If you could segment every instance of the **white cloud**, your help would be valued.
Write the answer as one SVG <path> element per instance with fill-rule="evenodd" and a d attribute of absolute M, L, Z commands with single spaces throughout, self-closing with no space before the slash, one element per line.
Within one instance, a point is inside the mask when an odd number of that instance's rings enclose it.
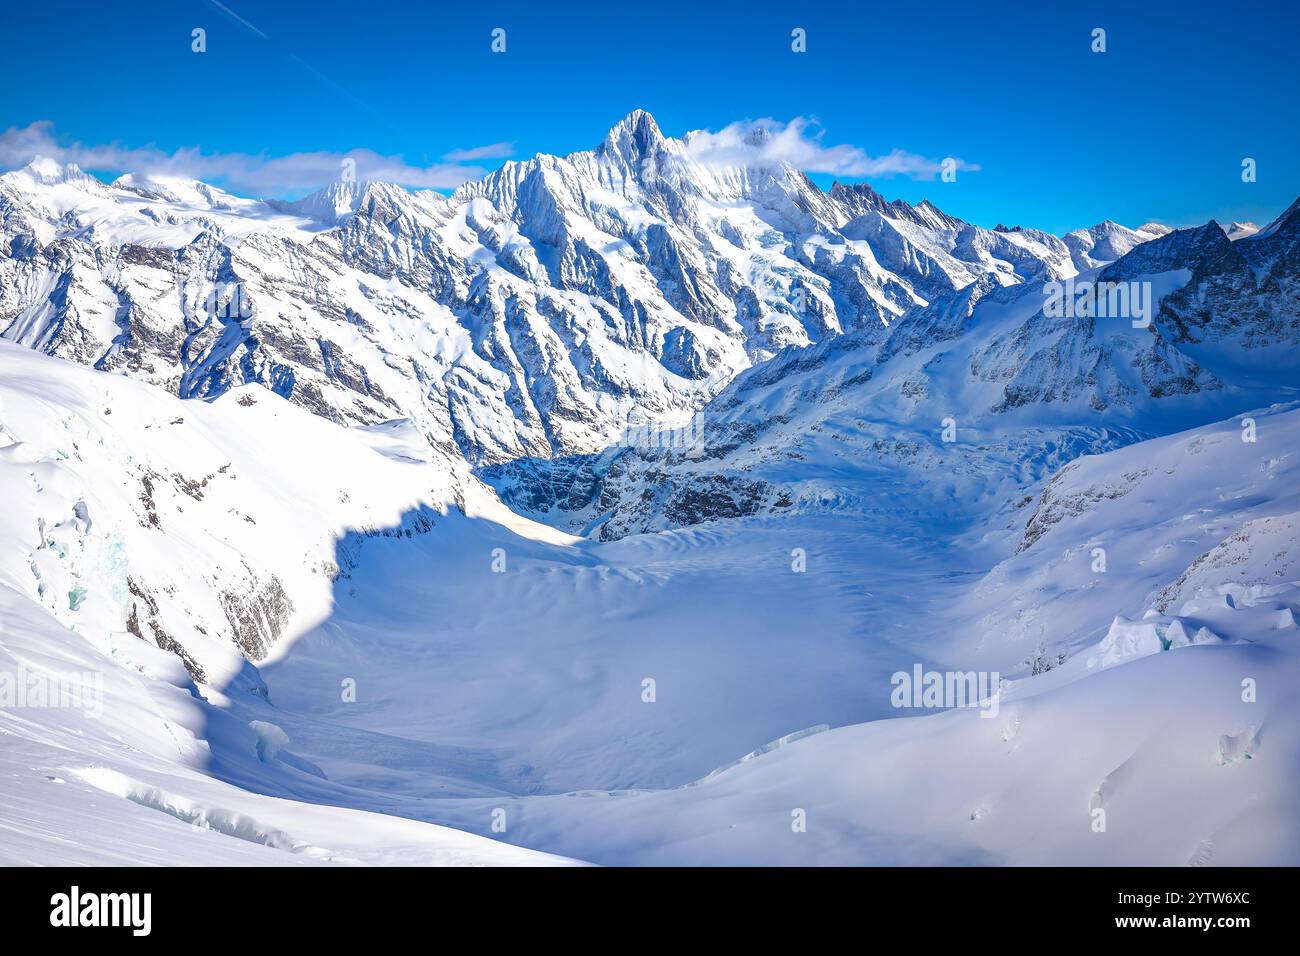
<path fill-rule="evenodd" d="M 458 163 L 489 159 L 505 158 L 513 155 L 516 145 L 512 142 L 501 142 L 472 148 L 453 150 L 443 155 L 443 160 L 454 163 Z"/>
<path fill-rule="evenodd" d="M 854 177 L 903 175 L 915 179 L 934 179 L 941 170 L 942 159 L 930 159 L 898 148 L 875 158 L 859 147 L 848 145 L 826 145 L 824 131 L 814 121 L 804 117 L 797 117 L 785 123 L 769 118 L 735 122 L 716 132 L 700 131 L 687 135 L 689 151 L 699 162 L 735 165 L 765 161 L 770 162 L 781 161 L 804 171 Z M 978 171 L 980 166 L 955 158 L 957 169 L 967 171 Z"/>
<path fill-rule="evenodd" d="M 514 153 L 514 144 L 507 141 L 446 152 L 441 162 L 425 166 L 410 165 L 398 156 L 386 156 L 364 148 L 343 153 L 326 151 L 302 152 L 282 156 L 242 153 L 206 153 L 195 147 L 166 152 L 155 147 L 128 147 L 116 143 L 100 145 L 61 141 L 51 121 L 41 120 L 24 127 L 11 127 L 0 134 L 0 169 L 19 168 L 39 155 L 94 171 L 173 175 L 217 183 L 233 191 L 258 196 L 276 196 L 313 190 L 337 178 L 344 158 L 354 159 L 358 178 L 390 182 L 411 188 L 450 189 L 487 173 L 477 162 L 507 157 Z M 691 154 L 701 162 L 733 165 L 780 160 L 804 171 L 850 177 L 903 175 L 916 179 L 934 179 L 943 162 L 897 149 L 875 158 L 856 145 L 826 145 L 824 132 L 812 119 L 797 117 L 787 122 L 766 119 L 737 121 L 716 132 L 696 131 L 684 137 Z M 979 166 L 957 159 L 957 169 L 978 172 Z"/>
<path fill-rule="evenodd" d="M 0 134 L 0 169 L 20 168 L 38 155 L 77 165 L 85 170 L 173 175 L 220 183 L 233 191 L 267 196 L 314 189 L 338 177 L 343 159 L 354 159 L 358 178 L 391 182 L 413 188 L 450 189 L 485 174 L 486 169 L 462 161 L 497 157 L 506 144 L 494 144 L 476 149 L 459 150 L 444 157 L 448 161 L 425 166 L 413 166 L 396 156 L 385 156 L 364 148 L 343 153 L 324 151 L 294 153 L 278 157 L 241 153 L 205 153 L 195 147 L 168 152 L 152 147 L 126 147 L 118 144 L 92 145 L 78 142 L 64 143 L 56 137 L 52 121 L 41 120 L 24 127 L 11 127 Z"/>

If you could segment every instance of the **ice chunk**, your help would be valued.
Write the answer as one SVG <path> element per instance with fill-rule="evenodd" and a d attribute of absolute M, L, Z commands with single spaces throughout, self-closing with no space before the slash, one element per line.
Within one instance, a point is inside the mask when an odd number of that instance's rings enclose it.
<path fill-rule="evenodd" d="M 1097 647 L 1100 654 L 1100 666 L 1109 667 L 1133 659 L 1158 653 L 1166 648 L 1155 620 L 1150 619 L 1134 622 L 1122 616 L 1116 616 L 1106 636 Z"/>
<path fill-rule="evenodd" d="M 1165 633 L 1166 648 L 1171 649 L 1194 645 L 1223 644 L 1228 642 L 1204 626 L 1197 627 L 1193 632 L 1192 625 L 1179 618 L 1175 618 L 1167 627 Z"/>
<path fill-rule="evenodd" d="M 254 720 L 249 725 L 258 736 L 257 749 L 258 758 L 265 762 L 270 762 L 275 760 L 279 751 L 289 743 L 288 735 L 277 725 L 267 722 Z"/>
<path fill-rule="evenodd" d="M 1257 729 L 1253 724 L 1244 732 L 1235 736 L 1229 735 L 1220 736 L 1219 743 L 1218 764 L 1227 765 L 1239 759 L 1252 759 L 1255 748 Z"/>

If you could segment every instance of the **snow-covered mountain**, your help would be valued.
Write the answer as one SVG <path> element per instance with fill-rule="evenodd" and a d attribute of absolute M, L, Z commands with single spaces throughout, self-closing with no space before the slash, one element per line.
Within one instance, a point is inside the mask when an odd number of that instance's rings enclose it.
<path fill-rule="evenodd" d="M 590 151 L 512 163 L 448 196 L 361 179 L 291 201 L 245 199 L 178 177 L 125 175 L 110 184 L 44 159 L 0 177 L 0 845 L 0 863 L 460 864 L 993 863 L 1292 864 L 1300 860 L 1297 619 L 1300 614 L 1300 201 L 1263 229 L 1099 225 L 1060 237 L 1014 225 L 987 230 L 854 184 L 823 190 L 785 164 L 716 155 L 702 133 L 671 139 L 638 110 Z M 990 678 L 978 700 L 898 703 L 895 681 L 918 670 Z M 90 694 L 55 706 L 47 694 L 71 686 Z"/>
<path fill-rule="evenodd" d="M 1216 223 L 1169 233 L 1134 247 L 1117 261 L 1079 274 L 1076 283 L 1121 284 L 1145 301 L 1139 329 L 1130 316 L 1054 315 L 1050 283 L 1024 282 L 1005 288 L 987 277 L 900 318 L 884 337 L 854 331 L 804 349 L 791 349 L 740 375 L 686 426 L 596 455 L 512 462 L 482 471 L 514 508 L 576 531 L 594 527 L 604 537 L 787 508 L 855 507 L 887 514 L 894 505 L 885 487 L 897 482 L 948 495 L 958 474 L 981 475 L 978 486 L 995 502 L 1074 457 L 1225 417 L 1235 411 L 1295 395 L 1300 366 L 1300 257 L 1295 249 L 1300 213 L 1295 205 L 1254 236 L 1230 242 Z"/>
<path fill-rule="evenodd" d="M 1173 231 L 1153 224 L 1146 224 L 1136 230 L 1131 230 L 1111 221 L 1107 220 L 1091 228 L 1075 230 L 1064 237 L 1064 242 L 1070 249 L 1073 260 L 1081 271 L 1119 259 L 1140 244 Z"/>
<path fill-rule="evenodd" d="M 822 190 L 784 162 L 718 160 L 698 134 L 665 138 L 650 115 L 638 110 L 617 124 L 594 151 L 514 162 L 448 197 L 375 182 L 343 180 L 299 201 L 242 200 L 205 184 L 171 177 L 125 175 L 108 186 L 74 168 L 41 159 L 0 179 L 0 335 L 32 348 L 156 384 L 181 397 L 209 397 L 253 381 L 330 420 L 361 425 L 408 417 L 435 448 L 476 464 L 599 451 L 631 425 L 681 420 L 699 408 L 741 371 L 789 346 L 804 346 L 854 329 L 875 337 L 900 316 L 982 278 L 996 285 L 1071 276 L 1129 248 L 1145 236 L 1108 223 L 1065 240 L 1034 230 L 986 230 L 947 216 L 929 203 L 887 202 L 865 184 Z"/>
<path fill-rule="evenodd" d="M 1224 233 L 1231 239 L 1243 238 L 1254 234 L 1258 232 L 1260 228 L 1257 224 L 1248 221 L 1244 222 L 1233 221 L 1233 222 L 1223 225 Z"/>

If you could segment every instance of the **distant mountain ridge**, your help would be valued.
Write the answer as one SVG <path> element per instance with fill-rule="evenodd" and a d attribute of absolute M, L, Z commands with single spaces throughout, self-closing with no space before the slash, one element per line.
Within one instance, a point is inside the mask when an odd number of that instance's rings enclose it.
<path fill-rule="evenodd" d="M 211 397 L 253 381 L 326 418 L 358 425 L 409 417 L 435 448 L 475 465 L 600 450 L 632 423 L 681 420 L 700 408 L 738 373 L 789 346 L 805 346 L 855 329 L 876 337 L 901 316 L 984 278 L 999 285 L 1078 274 L 1150 236 L 1108 223 L 1061 238 L 1037 231 L 997 232 L 961 222 L 928 203 L 887 202 L 869 186 L 838 184 L 826 193 L 784 162 L 717 164 L 698 149 L 699 135 L 666 138 L 648 113 L 634 110 L 592 151 L 513 162 L 448 196 L 362 180 L 338 183 L 293 202 L 246 200 L 190 179 L 126 174 L 108 186 L 74 168 L 43 160 L 0 178 L 0 335 L 33 348 L 160 385 L 183 397 Z M 227 301 L 237 285 L 244 315 L 209 315 L 206 303 Z"/>
<path fill-rule="evenodd" d="M 484 474 L 514 508 L 572 530 L 592 530 L 605 537 L 792 508 L 889 511 L 889 486 L 937 487 L 939 502 L 955 471 L 978 476 L 994 502 L 1072 460 L 1300 395 L 1300 258 L 1296 243 L 1299 203 L 1254 235 L 1231 241 L 1217 223 L 1171 232 L 1132 247 L 1122 258 L 1079 275 L 1078 284 L 1134 285 L 1148 297 L 1149 325 L 1137 328 L 1128 316 L 1052 316 L 1047 310 L 1049 279 L 1004 286 L 988 275 L 899 319 L 883 337 L 860 329 L 801 349 L 790 349 L 737 377 L 694 419 L 690 448 L 652 442 L 585 459 L 523 460 L 486 469 Z"/>

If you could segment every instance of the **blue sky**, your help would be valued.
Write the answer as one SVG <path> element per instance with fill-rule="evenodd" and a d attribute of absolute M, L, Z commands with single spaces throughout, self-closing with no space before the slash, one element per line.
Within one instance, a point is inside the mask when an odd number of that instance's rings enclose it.
<path fill-rule="evenodd" d="M 1293 54 L 1300 9 L 1295 3 L 964 3 L 824 4 L 696 2 L 454 5 L 393 0 L 180 1 L 103 4 L 52 2 L 6 5 L 6 75 L 0 115 L 0 164 L 12 166 L 23 152 L 49 143 L 104 167 L 161 162 L 201 171 L 245 194 L 296 194 L 315 184 L 343 153 L 366 149 L 375 169 L 408 173 L 412 185 L 448 185 L 504 159 L 590 148 L 633 107 L 650 110 L 668 135 L 766 117 L 782 122 L 805 120 L 817 181 L 841 179 L 869 181 L 889 198 L 926 199 L 972 222 L 1032 225 L 1058 232 L 1110 218 L 1133 226 L 1152 218 L 1176 225 L 1218 218 L 1268 220 L 1300 195 L 1300 59 Z M 895 151 L 930 163 L 951 155 L 979 167 L 946 184 L 921 173 L 879 174 L 879 159 Z M 1257 160 L 1258 182 L 1241 182 L 1242 158 Z M 1090 51 L 1093 27 L 1107 29 L 1107 52 Z M 794 27 L 807 30 L 807 53 L 790 51 Z M 207 52 L 191 52 L 191 29 L 206 29 Z M 489 50 L 494 27 L 506 29 L 506 54 Z"/>

